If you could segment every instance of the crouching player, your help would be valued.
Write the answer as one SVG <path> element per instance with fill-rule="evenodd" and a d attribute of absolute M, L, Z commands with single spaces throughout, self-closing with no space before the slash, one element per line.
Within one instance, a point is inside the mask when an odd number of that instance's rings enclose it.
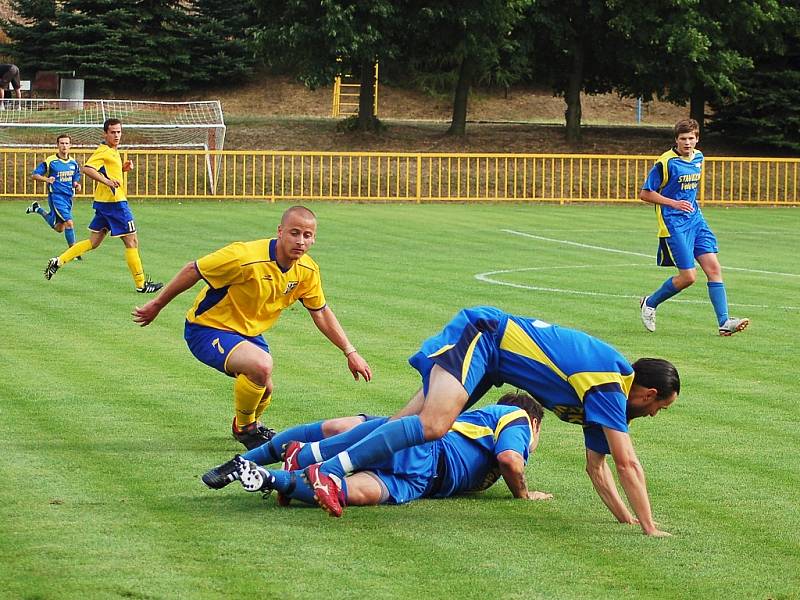
<path fill-rule="evenodd" d="M 543 408 L 527 394 L 508 393 L 496 404 L 463 413 L 457 418 L 449 432 L 440 439 L 398 451 L 382 462 L 366 466 L 344 478 L 340 493 L 341 505 L 403 504 L 421 498 L 443 498 L 487 489 L 502 476 L 514 498 L 540 500 L 553 498 L 551 494 L 528 490 L 524 470 L 528 458 L 538 444 Z M 310 504 L 315 504 L 314 491 L 300 470 L 291 470 L 297 451 L 303 446 L 294 440 L 285 447 L 284 470 L 268 470 L 261 466 L 275 462 L 280 453 L 278 436 L 268 443 L 211 470 L 202 477 L 205 484 L 212 488 L 219 489 L 238 479 L 247 491 L 278 491 L 280 504 L 287 504 L 291 498 Z M 287 431 L 285 437 L 299 437 L 314 430 L 320 435 L 333 434 L 363 422 L 363 416 L 332 420 Z M 384 423 L 387 418 L 376 418 L 367 420 L 374 428 Z M 319 440 L 306 439 L 316 445 L 313 452 L 320 452 Z M 371 427 L 359 427 L 359 433 L 365 435 Z M 337 449 L 326 447 L 326 453 Z"/>

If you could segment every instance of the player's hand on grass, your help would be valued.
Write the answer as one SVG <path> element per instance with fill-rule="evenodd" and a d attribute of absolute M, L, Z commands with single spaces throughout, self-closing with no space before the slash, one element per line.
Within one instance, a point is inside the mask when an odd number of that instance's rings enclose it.
<path fill-rule="evenodd" d="M 530 491 L 530 489 L 527 493 L 527 499 L 532 500 L 550 500 L 554 498 L 553 494 L 536 491 Z"/>
<path fill-rule="evenodd" d="M 160 309 L 154 300 L 141 307 L 135 307 L 131 314 L 134 322 L 143 327 L 151 323 L 156 318 L 160 311 Z"/>
<path fill-rule="evenodd" d="M 359 380 L 359 376 L 363 377 L 365 381 L 370 382 L 372 376 L 370 368 L 368 364 L 360 355 L 357 351 L 347 354 L 348 367 L 353 376 L 356 381 Z"/>

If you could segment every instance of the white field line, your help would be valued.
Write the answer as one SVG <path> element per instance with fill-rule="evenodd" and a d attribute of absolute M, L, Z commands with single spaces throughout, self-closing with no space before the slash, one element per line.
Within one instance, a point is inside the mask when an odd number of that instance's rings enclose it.
<path fill-rule="evenodd" d="M 508 229 L 502 229 L 501 231 L 515 235 L 560 244 L 573 246 L 601 251 L 649 258 L 653 258 L 654 254 L 648 254 L 598 246 L 580 243 L 568 240 L 560 240 L 517 231 Z M 747 272 L 796 278 L 800 278 L 800 274 L 777 272 L 772 271 L 733 267 L 725 265 L 722 271 L 729 270 Z"/>

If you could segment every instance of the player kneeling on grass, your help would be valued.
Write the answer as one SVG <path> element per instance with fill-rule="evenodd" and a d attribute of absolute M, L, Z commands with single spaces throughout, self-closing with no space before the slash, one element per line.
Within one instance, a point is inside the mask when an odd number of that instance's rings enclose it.
<path fill-rule="evenodd" d="M 495 307 L 481 306 L 460 311 L 438 334 L 423 342 L 421 349 L 408 361 L 422 375 L 423 385 L 402 410 L 362 438 L 353 435 L 368 422 L 344 434 L 344 445 L 334 437 L 319 445 L 347 449 L 317 455 L 304 446 L 293 459 L 314 488 L 317 503 L 334 517 L 343 514 L 338 484 L 346 474 L 360 471 L 367 465 L 381 464 L 397 451 L 441 438 L 451 429 L 459 414 L 483 397 L 493 385 L 511 384 L 525 391 L 562 420 L 582 426 L 586 448 L 587 472 L 600 498 L 620 523 L 639 524 L 647 535 L 664 536 L 653 521 L 644 472 L 634 450 L 627 423 L 635 417 L 653 416 L 673 403 L 681 390 L 677 369 L 665 359 L 641 358 L 632 365 L 613 347 L 585 333 L 553 325 L 534 318 L 511 315 Z M 605 457 L 610 453 L 635 518 L 621 498 Z M 350 435 L 359 438 L 345 446 Z"/>
<path fill-rule="evenodd" d="M 461 414 L 446 435 L 437 440 L 399 451 L 383 462 L 365 466 L 344 479 L 340 492 L 342 505 L 402 504 L 421 498 L 444 498 L 467 492 L 484 491 L 502 477 L 515 498 L 538 500 L 553 498 L 551 494 L 528 490 L 524 470 L 528 457 L 537 447 L 543 414 L 542 406 L 526 394 L 508 393 L 496 404 Z M 359 416 L 305 425 L 282 432 L 269 442 L 210 471 L 203 476 L 203 481 L 210 487 L 218 489 L 238 479 L 247 491 L 278 491 L 278 504 L 287 505 L 292 498 L 312 505 L 316 502 L 314 489 L 299 470 L 292 470 L 294 459 L 302 445 L 294 440 L 285 445 L 284 470 L 266 470 L 263 466 L 277 461 L 281 455 L 281 443 L 292 438 L 303 438 L 311 450 L 319 453 L 325 434 L 347 429 L 362 436 L 387 421 L 386 417 L 370 418 Z M 366 426 L 349 429 L 363 421 Z M 329 437 L 335 445 L 343 442 Z"/>

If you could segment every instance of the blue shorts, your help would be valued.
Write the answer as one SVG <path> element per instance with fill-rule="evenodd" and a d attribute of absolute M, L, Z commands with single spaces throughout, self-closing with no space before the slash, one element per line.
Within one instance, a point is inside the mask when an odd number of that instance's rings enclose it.
<path fill-rule="evenodd" d="M 54 223 L 57 224 L 72 220 L 72 197 L 67 197 L 55 194 L 49 194 L 48 201 L 50 212 L 55 216 Z"/>
<path fill-rule="evenodd" d="M 184 338 L 191 352 L 199 361 L 228 375 L 234 376 L 226 370 L 227 358 L 234 349 L 244 342 L 250 342 L 268 353 L 270 352 L 268 344 L 261 335 L 251 337 L 242 335 L 238 333 L 195 324 L 185 321 Z"/>
<path fill-rule="evenodd" d="M 660 237 L 657 258 L 657 265 L 662 266 L 677 267 L 678 269 L 685 270 L 695 268 L 695 257 L 710 253 L 718 253 L 717 239 L 709 228 L 704 220 L 700 220 L 695 226 L 684 231 L 671 232 L 670 237 Z"/>
<path fill-rule="evenodd" d="M 381 503 L 403 504 L 426 496 L 437 474 L 437 466 L 441 445 L 433 442 L 423 444 L 404 449 L 395 453 L 382 464 L 371 467 L 366 467 L 362 470 L 372 473 L 379 481 L 384 489 L 384 493 Z"/>
<path fill-rule="evenodd" d="M 95 215 L 88 227 L 88 229 L 94 232 L 109 231 L 113 237 L 119 237 L 135 233 L 136 229 L 133 215 L 128 206 L 127 200 L 119 202 L 94 202 Z"/>
<path fill-rule="evenodd" d="M 480 399 L 495 383 L 491 375 L 497 372 L 499 356 L 498 344 L 496 336 L 498 324 L 495 320 L 479 318 L 470 320 L 468 316 L 469 311 L 463 310 L 450 321 L 440 333 L 424 341 L 419 351 L 410 357 L 407 361 L 422 375 L 424 395 L 428 393 L 430 373 L 434 365 L 438 365 L 459 380 L 467 392 L 469 397 L 464 409 L 468 408 Z"/>

